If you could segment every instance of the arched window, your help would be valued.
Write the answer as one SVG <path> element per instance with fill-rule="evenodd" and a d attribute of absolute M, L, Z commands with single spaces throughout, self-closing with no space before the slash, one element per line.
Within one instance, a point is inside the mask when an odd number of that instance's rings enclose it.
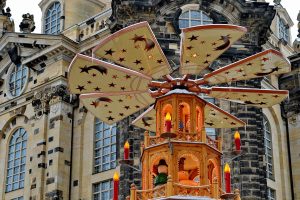
<path fill-rule="evenodd" d="M 182 13 L 179 17 L 179 28 L 185 28 L 198 25 L 211 24 L 213 23 L 213 20 L 207 15 L 202 11 L 200 10 L 189 10 L 187 11 Z"/>
<path fill-rule="evenodd" d="M 27 132 L 22 128 L 20 128 L 14 132 L 11 139 L 9 144 L 8 157 L 7 171 L 6 186 L 6 192 L 8 192 L 19 189 L 24 188 L 25 169 L 26 161 L 26 156 L 27 136 Z"/>
<path fill-rule="evenodd" d="M 24 88 L 28 78 L 28 69 L 26 66 L 22 65 L 15 65 L 11 71 L 9 79 L 9 91 L 11 95 L 12 96 L 14 97 L 19 96 Z"/>
<path fill-rule="evenodd" d="M 273 156 L 272 141 L 272 137 L 270 124 L 265 115 L 263 118 L 263 124 L 264 138 L 265 154 L 266 160 L 266 164 L 267 178 L 274 179 L 273 168 Z"/>
<path fill-rule="evenodd" d="M 43 31 L 47 34 L 59 34 L 60 32 L 60 26 L 61 8 L 61 4 L 58 2 L 54 2 L 47 11 L 45 17 L 45 22 L 44 20 L 45 27 L 45 31 Z"/>
<path fill-rule="evenodd" d="M 95 133 L 94 154 L 94 173 L 98 173 L 102 171 L 104 171 L 115 168 L 116 166 L 116 126 L 115 124 L 111 126 L 108 125 L 96 118 L 95 123 Z"/>

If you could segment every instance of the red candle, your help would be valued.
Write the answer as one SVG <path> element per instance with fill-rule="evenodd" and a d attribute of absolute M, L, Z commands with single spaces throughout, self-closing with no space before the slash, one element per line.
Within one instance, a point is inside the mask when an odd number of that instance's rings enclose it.
<path fill-rule="evenodd" d="M 230 172 L 230 168 L 228 163 L 226 163 L 225 166 L 224 170 L 225 180 L 225 189 L 226 193 L 231 193 L 231 183 Z"/>
<path fill-rule="evenodd" d="M 115 172 L 113 177 L 114 189 L 113 196 L 113 200 L 118 200 L 119 186 L 119 177 L 117 172 Z"/>
<path fill-rule="evenodd" d="M 234 135 L 236 150 L 236 151 L 240 151 L 241 149 L 241 145 L 240 134 L 237 130 Z"/>
<path fill-rule="evenodd" d="M 172 128 L 171 119 L 171 114 L 168 112 L 165 117 L 165 122 L 166 132 L 171 132 L 171 126 Z"/>
<path fill-rule="evenodd" d="M 129 148 L 130 146 L 128 141 L 126 141 L 126 143 L 124 145 L 124 160 L 128 160 L 129 158 Z"/>

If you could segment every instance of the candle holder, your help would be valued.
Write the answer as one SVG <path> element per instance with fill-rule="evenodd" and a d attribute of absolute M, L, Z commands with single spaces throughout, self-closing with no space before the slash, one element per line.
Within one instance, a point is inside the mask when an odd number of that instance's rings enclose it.
<path fill-rule="evenodd" d="M 121 159 L 123 160 L 119 160 L 119 164 L 120 164 L 123 165 L 121 164 L 128 165 L 133 165 L 134 164 L 134 160 L 132 159 Z"/>
<path fill-rule="evenodd" d="M 224 194 L 223 194 L 219 197 L 222 199 L 231 199 L 235 197 L 237 195 L 233 193 L 226 193 Z"/>

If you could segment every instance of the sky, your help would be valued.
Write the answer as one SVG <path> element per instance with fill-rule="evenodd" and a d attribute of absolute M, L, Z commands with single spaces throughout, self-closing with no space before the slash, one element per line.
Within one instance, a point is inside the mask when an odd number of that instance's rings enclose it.
<path fill-rule="evenodd" d="M 14 19 L 15 23 L 16 31 L 19 31 L 19 27 L 18 27 L 22 19 L 22 14 L 29 13 L 34 15 L 36 26 L 35 33 L 40 33 L 41 31 L 41 12 L 39 7 L 38 4 L 41 0 L 7 0 L 6 6 L 11 8 L 12 18 Z M 294 25 L 291 31 L 292 37 L 293 42 L 296 37 L 298 32 L 297 31 L 297 16 L 300 9 L 300 0 L 282 0 L 281 3 L 287 10 L 290 15 L 291 19 L 294 21 Z M 265 0 L 268 2 L 273 2 L 273 0 Z"/>

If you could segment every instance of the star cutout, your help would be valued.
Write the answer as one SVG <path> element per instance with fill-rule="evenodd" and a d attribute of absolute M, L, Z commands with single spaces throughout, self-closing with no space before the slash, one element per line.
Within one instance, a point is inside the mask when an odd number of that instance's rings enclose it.
<path fill-rule="evenodd" d="M 231 125 L 236 125 L 236 123 L 235 122 L 231 122 Z"/>
<path fill-rule="evenodd" d="M 108 105 L 106 103 L 104 107 L 108 107 Z"/>
<path fill-rule="evenodd" d="M 207 54 L 206 57 L 210 57 L 211 55 L 212 54 Z"/>
<path fill-rule="evenodd" d="M 94 77 L 96 77 L 96 74 L 94 73 L 91 75 Z"/>
<path fill-rule="evenodd" d="M 248 63 L 247 66 L 252 66 L 252 63 Z"/>
<path fill-rule="evenodd" d="M 120 116 L 124 116 L 124 113 L 119 113 Z"/>
<path fill-rule="evenodd" d="M 107 117 L 108 121 L 113 121 L 115 119 L 111 116 Z"/>
<path fill-rule="evenodd" d="M 225 120 L 229 119 L 227 118 L 229 117 L 224 117 Z"/>
<path fill-rule="evenodd" d="M 109 114 L 113 113 L 111 112 L 113 111 L 108 111 Z"/>
<path fill-rule="evenodd" d="M 185 61 L 186 65 L 187 64 L 191 62 L 188 60 Z"/>
<path fill-rule="evenodd" d="M 114 51 L 111 49 L 107 50 L 105 50 L 105 55 L 108 55 L 112 56 L 115 51 Z"/>
<path fill-rule="evenodd" d="M 263 60 L 262 61 L 266 62 L 267 61 L 270 59 L 265 57 L 261 59 Z"/>
<path fill-rule="evenodd" d="M 225 74 L 229 74 L 231 72 L 227 71 L 226 70 Z"/>
<path fill-rule="evenodd" d="M 205 122 L 207 125 L 212 126 L 215 124 L 213 123 Z"/>
<path fill-rule="evenodd" d="M 80 73 L 84 73 L 84 72 L 88 74 L 89 74 L 89 70 L 91 70 L 86 66 L 82 67 L 80 67 L 81 71 Z"/>
<path fill-rule="evenodd" d="M 115 87 L 116 84 L 115 83 L 111 83 L 110 82 L 109 87 Z"/>
<path fill-rule="evenodd" d="M 278 98 L 280 96 L 278 95 L 273 95 L 274 98 Z"/>
<path fill-rule="evenodd" d="M 125 61 L 125 59 L 126 58 L 122 57 L 121 58 L 120 57 L 118 61 L 121 62 Z"/>
<path fill-rule="evenodd" d="M 258 94 L 258 96 L 263 96 L 263 94 Z"/>
<path fill-rule="evenodd" d="M 132 77 L 130 75 L 126 75 L 125 77 L 126 79 L 130 79 Z"/>
<path fill-rule="evenodd" d="M 84 86 L 77 85 L 79 86 L 75 89 L 81 90 L 79 91 L 86 90 L 84 87 Z"/>
<path fill-rule="evenodd" d="M 138 42 L 139 41 L 145 41 L 145 40 L 144 36 L 139 36 L 135 34 L 134 38 L 130 39 L 134 41 L 134 43 Z"/>
<path fill-rule="evenodd" d="M 188 45 L 187 50 L 190 50 L 194 47 L 190 46 L 189 46 Z"/>
<path fill-rule="evenodd" d="M 127 110 L 130 109 L 130 106 L 125 106 L 123 107 Z"/>
<path fill-rule="evenodd" d="M 142 67 L 140 67 L 139 70 L 142 71 L 145 69 Z"/>
<path fill-rule="evenodd" d="M 188 38 L 190 41 L 197 40 L 197 39 L 199 36 L 192 35 L 190 38 Z"/>
<path fill-rule="evenodd" d="M 214 46 L 218 43 L 214 42 L 213 41 L 212 46 Z"/>
<path fill-rule="evenodd" d="M 243 72 L 243 69 L 237 69 L 239 70 L 235 70 L 240 73 Z"/>
<path fill-rule="evenodd" d="M 94 108 L 98 107 L 99 103 L 100 102 L 93 101 L 92 104 L 89 105 L 96 107 Z"/>
<path fill-rule="evenodd" d="M 161 64 L 162 62 L 163 64 L 163 60 L 161 59 L 156 61 L 158 62 L 157 63 Z"/>
<path fill-rule="evenodd" d="M 87 81 L 88 85 L 89 84 L 93 83 L 91 81 Z"/>
<path fill-rule="evenodd" d="M 136 65 L 141 64 L 141 60 L 137 60 L 134 62 Z"/>
<path fill-rule="evenodd" d="M 97 87 L 93 89 L 96 91 L 100 91 L 101 88 Z"/>
<path fill-rule="evenodd" d="M 124 87 L 119 88 L 124 91 L 126 88 Z"/>
<path fill-rule="evenodd" d="M 247 97 L 247 95 L 243 94 L 242 97 Z"/>
<path fill-rule="evenodd" d="M 124 53 L 128 51 L 126 49 L 122 49 L 123 54 Z"/>
<path fill-rule="evenodd" d="M 135 106 L 137 109 L 141 107 L 138 105 Z"/>
<path fill-rule="evenodd" d="M 120 103 L 124 101 L 121 99 L 118 100 Z"/>
<path fill-rule="evenodd" d="M 209 61 L 207 60 L 202 63 L 204 64 L 209 64 Z"/>
<path fill-rule="evenodd" d="M 112 77 L 113 79 L 117 79 L 119 77 L 117 75 L 113 75 Z"/>

